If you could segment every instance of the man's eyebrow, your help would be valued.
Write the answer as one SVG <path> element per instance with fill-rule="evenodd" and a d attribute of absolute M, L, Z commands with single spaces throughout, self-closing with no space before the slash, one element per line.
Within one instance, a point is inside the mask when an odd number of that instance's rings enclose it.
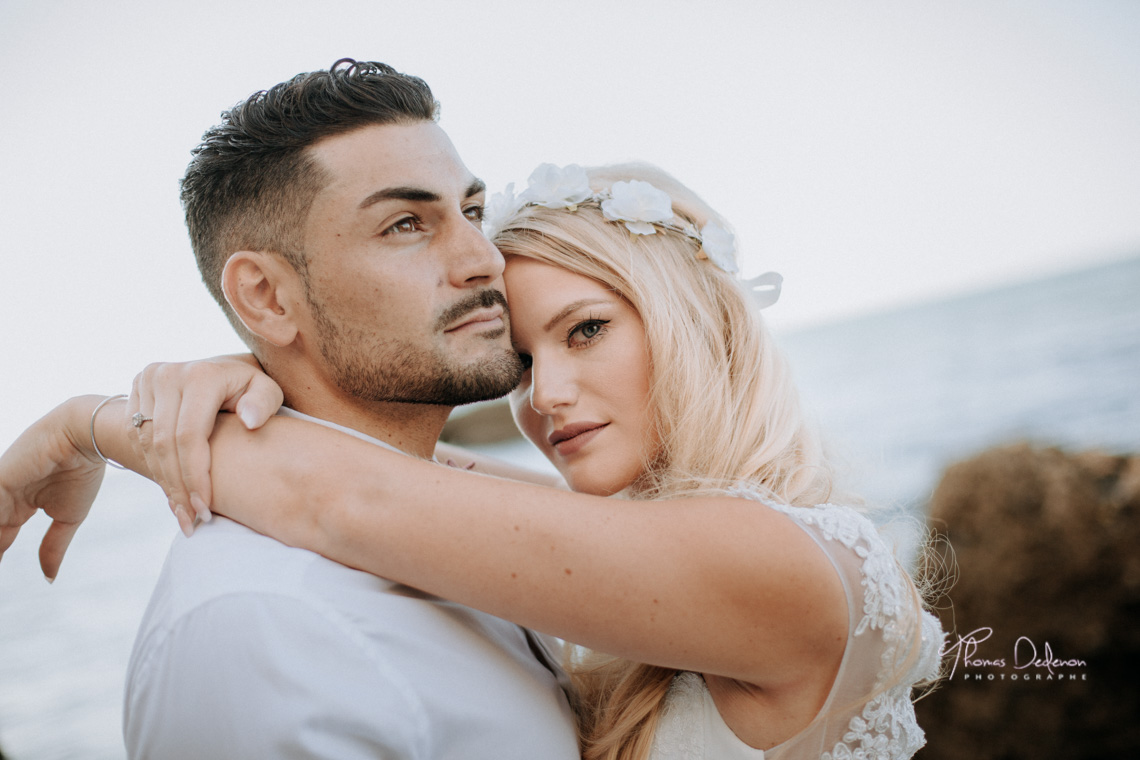
<path fill-rule="evenodd" d="M 561 310 L 544 326 L 543 331 L 548 332 L 559 322 L 567 316 L 577 310 L 587 305 L 602 304 L 609 304 L 610 300 L 599 298 L 589 298 L 576 301 L 568 305 Z"/>
<path fill-rule="evenodd" d="M 430 190 L 425 190 L 421 187 L 387 187 L 382 190 L 378 190 L 360 202 L 358 209 L 363 210 L 375 203 L 382 201 L 414 201 L 418 203 L 437 203 L 442 200 L 438 193 L 434 193 Z M 480 179 L 473 179 L 464 194 L 463 198 L 469 198 L 473 195 L 477 195 L 487 189 L 487 185 Z"/>
<path fill-rule="evenodd" d="M 382 189 L 368 196 L 359 204 L 358 209 L 363 210 L 378 202 L 386 200 L 404 200 L 418 202 L 437 202 L 442 199 L 439 195 L 431 191 L 420 188 L 405 186 Z"/>

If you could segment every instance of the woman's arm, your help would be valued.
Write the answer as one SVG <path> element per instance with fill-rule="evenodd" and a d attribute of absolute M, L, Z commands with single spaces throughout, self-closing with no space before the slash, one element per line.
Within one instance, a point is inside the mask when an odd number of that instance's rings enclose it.
<path fill-rule="evenodd" d="M 775 690 L 835 672 L 847 634 L 846 603 L 836 573 L 809 537 L 786 517 L 752 502 L 730 498 L 640 502 L 601 498 L 493 478 L 407 457 L 305 421 L 274 417 L 263 432 L 249 433 L 233 415 L 220 415 L 211 442 L 218 510 L 289 544 L 309 548 L 341 562 L 596 649 L 650 663 L 724 676 Z M 103 469 L 90 446 L 90 415 L 100 397 L 84 397 L 67 402 L 28 430 L 0 460 L 0 553 L 9 545 L 28 516 L 41 507 L 54 519 L 41 546 L 41 565 L 51 578 L 98 488 Z M 95 435 L 104 454 L 149 477 L 146 461 L 134 444 L 123 400 L 106 405 L 96 418 Z"/>
<path fill-rule="evenodd" d="M 153 410 L 152 445 L 143 450 L 148 466 L 166 493 L 177 515 L 179 506 L 185 514 L 178 517 L 185 531 L 190 529 L 190 514 L 208 521 L 212 493 L 208 439 L 218 411 L 234 411 L 248 429 L 258 429 L 277 411 L 284 399 L 280 387 L 264 373 L 256 359 L 251 354 L 237 354 L 190 362 L 151 364 L 135 377 L 128 406 L 131 411 L 143 408 Z M 438 443 L 435 456 L 440 462 L 520 481 L 565 488 L 565 483 L 559 476 L 530 470 L 489 456 L 474 453 L 452 444 Z"/>
<path fill-rule="evenodd" d="M 814 542 L 787 517 L 752 502 L 728 497 L 642 502 L 600 498 L 494 478 L 404 456 L 304 421 L 274 417 L 262 432 L 249 433 L 230 415 L 221 415 L 211 441 L 216 510 L 288 544 L 308 548 L 344 563 L 599 650 L 646 662 L 729 677 L 772 688 L 803 682 L 811 673 L 834 673 L 847 636 L 846 602 L 836 572 Z"/>
<path fill-rule="evenodd" d="M 452 444 L 440 442 L 436 444 L 435 457 L 437 461 L 462 469 L 533 484 L 565 489 L 566 483 L 559 475 L 541 472 L 523 467 L 492 457 L 476 453 Z"/>

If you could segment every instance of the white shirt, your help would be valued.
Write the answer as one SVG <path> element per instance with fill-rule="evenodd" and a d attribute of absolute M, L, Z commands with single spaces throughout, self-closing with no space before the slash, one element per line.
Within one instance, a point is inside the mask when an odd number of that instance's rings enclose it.
<path fill-rule="evenodd" d="M 571 711 L 558 680 L 562 675 L 544 640 L 511 623 L 344 566 L 307 551 L 288 547 L 222 517 L 199 526 L 193 538 L 176 537 L 139 631 L 129 663 L 124 714 L 124 734 L 129 757 L 174 760 L 181 758 L 264 758 L 523 759 L 578 760 Z M 329 424 L 285 409 L 287 415 Z M 355 431 L 343 431 L 385 446 Z"/>

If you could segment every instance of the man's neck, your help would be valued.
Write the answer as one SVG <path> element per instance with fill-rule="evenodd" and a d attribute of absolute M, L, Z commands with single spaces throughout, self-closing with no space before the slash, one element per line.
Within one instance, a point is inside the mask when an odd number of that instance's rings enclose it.
<path fill-rule="evenodd" d="M 299 412 L 352 429 L 387 443 L 393 447 L 408 454 L 426 459 L 432 458 L 438 438 L 451 410 L 450 407 L 436 405 L 382 402 L 364 402 L 353 399 L 325 398 L 315 394 L 291 393 L 286 391 L 285 405 Z"/>

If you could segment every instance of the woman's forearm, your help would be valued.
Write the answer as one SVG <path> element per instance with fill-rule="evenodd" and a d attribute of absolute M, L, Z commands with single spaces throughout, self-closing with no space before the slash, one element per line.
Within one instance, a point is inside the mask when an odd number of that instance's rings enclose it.
<path fill-rule="evenodd" d="M 788 619 L 818 619 L 821 608 L 846 609 L 833 569 L 806 534 L 777 513 L 734 498 L 647 502 L 610 500 L 474 474 L 395 453 L 312 423 L 275 416 L 262 432 L 249 433 L 230 415 L 222 415 L 211 440 L 216 510 L 291 545 L 307 548 L 343 563 L 585 645 L 643 661 L 756 681 L 780 671 L 791 677 L 815 642 L 809 625 L 788 636 Z M 842 612 L 821 631 L 847 630 Z"/>
<path fill-rule="evenodd" d="M 521 467 L 499 459 L 476 453 L 456 445 L 441 442 L 436 445 L 435 456 L 438 461 L 464 469 L 533 484 L 566 489 L 566 483 L 559 475 Z"/>

